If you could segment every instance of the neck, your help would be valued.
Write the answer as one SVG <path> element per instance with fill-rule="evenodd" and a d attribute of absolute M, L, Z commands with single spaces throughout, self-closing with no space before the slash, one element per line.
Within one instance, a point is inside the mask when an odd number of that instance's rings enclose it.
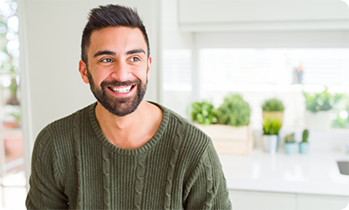
<path fill-rule="evenodd" d="M 145 144 L 155 134 L 157 130 L 160 125 L 162 118 L 162 113 L 160 109 L 156 106 L 144 100 L 142 101 L 134 112 L 123 117 L 117 116 L 111 113 L 107 110 L 98 102 L 95 111 L 96 117 L 101 130 L 105 137 L 113 144 L 119 147 L 127 149 L 132 149 L 137 148 Z"/>

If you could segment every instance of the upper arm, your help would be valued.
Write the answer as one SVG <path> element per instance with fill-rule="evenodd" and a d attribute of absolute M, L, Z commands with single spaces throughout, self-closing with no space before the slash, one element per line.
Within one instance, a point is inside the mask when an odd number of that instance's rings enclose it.
<path fill-rule="evenodd" d="M 56 164 L 57 158 L 53 140 L 49 128 L 45 128 L 38 136 L 35 142 L 34 149 L 32 154 L 31 173 L 29 182 L 30 186 L 26 201 L 26 207 L 29 209 L 68 209 L 67 197 L 64 193 L 64 189 L 59 180 L 61 176 L 60 170 Z"/>
<path fill-rule="evenodd" d="M 198 165 L 192 174 L 189 182 L 185 189 L 187 195 L 185 198 L 185 209 L 232 209 L 231 203 L 229 199 L 229 193 L 227 187 L 226 182 L 220 162 L 217 154 L 211 141 L 202 156 L 200 161 Z"/>

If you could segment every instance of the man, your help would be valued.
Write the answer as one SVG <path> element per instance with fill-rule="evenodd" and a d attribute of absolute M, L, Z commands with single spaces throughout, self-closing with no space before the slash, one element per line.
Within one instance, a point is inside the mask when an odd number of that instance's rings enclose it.
<path fill-rule="evenodd" d="M 28 209 L 222 209 L 231 209 L 226 183 L 218 157 L 208 136 L 179 116 L 168 109 L 155 103 L 148 102 L 143 99 L 150 74 L 151 59 L 147 34 L 144 26 L 136 12 L 129 8 L 115 5 L 106 5 L 92 10 L 82 36 L 81 53 L 82 59 L 79 64 L 79 71 L 84 82 L 89 84 L 97 102 L 69 116 L 52 123 L 42 130 L 36 139 L 32 159 L 32 173 L 30 179 L 30 190 L 25 203 Z"/>

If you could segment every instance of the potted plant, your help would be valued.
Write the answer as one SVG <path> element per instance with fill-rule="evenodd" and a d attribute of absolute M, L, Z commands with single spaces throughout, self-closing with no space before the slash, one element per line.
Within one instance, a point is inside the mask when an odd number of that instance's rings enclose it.
<path fill-rule="evenodd" d="M 264 122 L 266 118 L 279 118 L 283 123 L 284 113 L 285 108 L 282 101 L 276 98 L 272 98 L 264 101 L 264 102 L 262 105 L 262 112 L 263 120 Z"/>
<path fill-rule="evenodd" d="M 250 120 L 250 112 L 251 112 L 249 104 L 244 100 L 240 94 L 229 94 L 224 99 L 224 103 L 215 110 L 212 104 L 197 103 L 197 102 L 192 103 L 192 109 L 191 116 L 193 121 L 199 123 L 196 125 L 212 138 L 215 147 L 218 153 L 225 154 L 235 154 L 244 155 L 249 154 L 253 147 L 252 130 L 249 126 Z"/>
<path fill-rule="evenodd" d="M 251 110 L 249 104 L 243 98 L 240 94 L 230 94 L 224 98 L 224 101 L 222 105 L 217 109 L 218 123 L 220 124 L 233 126 L 238 127 L 245 126 L 249 125 L 250 121 L 250 116 Z"/>
<path fill-rule="evenodd" d="M 332 122 L 331 117 L 331 111 L 334 105 L 342 98 L 342 94 L 337 94 L 333 95 L 329 93 L 327 88 L 325 88 L 325 90 L 321 92 L 317 93 L 313 93 L 303 92 L 303 94 L 305 97 L 306 112 L 305 113 L 305 122 L 308 128 L 313 129 L 329 129 L 331 125 Z"/>
<path fill-rule="evenodd" d="M 278 135 L 280 130 L 282 126 L 282 123 L 280 119 L 278 118 L 271 118 L 273 119 L 268 118 L 262 123 L 263 127 L 263 131 L 262 142 L 264 149 L 265 152 L 271 153 L 273 154 L 277 152 L 278 144 L 279 140 L 279 136 Z"/>
<path fill-rule="evenodd" d="M 193 102 L 191 108 L 191 116 L 193 121 L 199 123 L 199 124 L 208 125 L 215 124 L 217 121 L 217 115 L 216 110 L 213 105 L 213 104 L 207 101 L 203 101 L 201 102 Z"/>
<path fill-rule="evenodd" d="M 299 152 L 302 154 L 307 154 L 309 150 L 309 144 L 308 142 L 309 132 L 306 128 L 303 132 L 302 136 L 302 140 L 299 144 Z"/>
<path fill-rule="evenodd" d="M 297 144 L 295 140 L 295 134 L 293 133 L 290 134 L 285 136 L 285 140 L 284 149 L 286 154 L 292 155 L 296 153 L 297 149 Z"/>

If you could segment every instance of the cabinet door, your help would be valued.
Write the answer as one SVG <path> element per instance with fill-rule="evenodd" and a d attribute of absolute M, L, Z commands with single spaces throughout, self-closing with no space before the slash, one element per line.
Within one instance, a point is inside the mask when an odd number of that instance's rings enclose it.
<path fill-rule="evenodd" d="M 234 210 L 257 210 L 255 209 L 262 210 L 296 210 L 296 194 L 288 193 L 261 192 L 257 191 L 230 190 L 230 198 Z"/>
<path fill-rule="evenodd" d="M 297 202 L 298 210 L 307 210 L 311 209 L 322 210 L 341 210 L 345 208 L 348 204 L 349 202 L 349 196 L 338 196 L 320 195 L 316 195 L 298 194 Z"/>
<path fill-rule="evenodd" d="M 342 20 L 348 20 L 349 15 L 348 15 L 346 6 L 344 2 L 329 0 L 316 1 L 312 0 L 293 1 L 291 0 L 271 0 L 267 1 L 253 0 L 245 1 L 247 0 L 207 0 L 203 1 L 197 0 L 179 0 L 179 20 L 180 24 L 187 23 L 191 24 L 218 23 L 229 23 L 234 22 L 245 23 L 269 21 L 276 22 L 283 21 L 287 22 L 296 21 Z"/>

